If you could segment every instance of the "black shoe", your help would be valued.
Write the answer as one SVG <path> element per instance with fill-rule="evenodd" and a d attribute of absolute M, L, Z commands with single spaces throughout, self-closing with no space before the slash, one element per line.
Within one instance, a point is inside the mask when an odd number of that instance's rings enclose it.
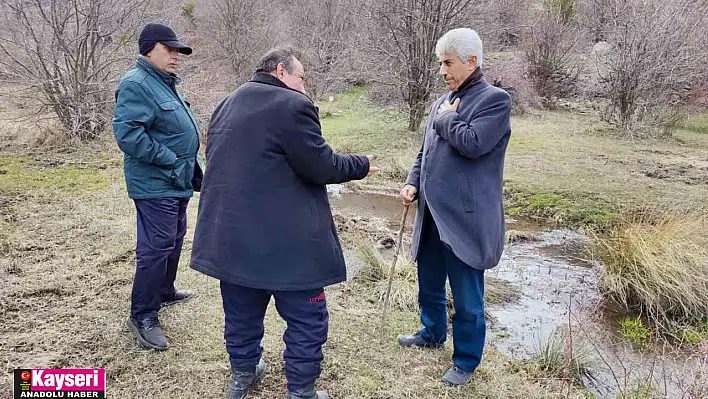
<path fill-rule="evenodd" d="M 420 334 L 421 333 L 417 332 L 411 335 L 399 335 L 397 338 L 398 344 L 405 347 L 418 348 L 441 349 L 445 347 L 444 343 L 438 343 L 430 341 L 426 341 Z"/>
<path fill-rule="evenodd" d="M 240 368 L 232 367 L 228 390 L 228 394 L 227 399 L 244 399 L 252 387 L 263 378 L 266 370 L 266 363 L 261 358 L 256 366 Z"/>
<path fill-rule="evenodd" d="M 319 391 L 315 392 L 314 385 L 307 388 L 291 391 L 289 390 L 286 395 L 285 399 L 328 399 L 330 398 L 327 392 L 323 391 Z"/>
<path fill-rule="evenodd" d="M 180 302 L 186 301 L 194 297 L 195 295 L 194 291 L 184 290 L 175 290 L 174 295 L 170 298 L 163 299 L 160 305 L 161 308 Z"/>
<path fill-rule="evenodd" d="M 135 334 L 139 343 L 144 347 L 156 350 L 166 350 L 168 347 L 168 343 L 164 333 L 159 326 L 158 318 L 150 317 L 138 321 L 129 316 L 127 321 L 127 325 L 131 331 Z"/>
<path fill-rule="evenodd" d="M 462 385 L 466 383 L 472 378 L 473 372 L 467 372 L 463 370 L 458 367 L 453 365 L 453 366 L 449 368 L 442 378 L 442 381 L 449 385 L 454 386 Z"/>

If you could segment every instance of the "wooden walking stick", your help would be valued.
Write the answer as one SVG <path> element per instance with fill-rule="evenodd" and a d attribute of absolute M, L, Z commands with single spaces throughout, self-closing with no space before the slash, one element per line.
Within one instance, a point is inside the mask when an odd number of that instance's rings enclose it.
<path fill-rule="evenodd" d="M 388 284 L 384 303 L 384 307 L 382 315 L 382 328 L 386 321 L 387 313 L 392 285 L 395 269 L 396 264 L 402 243 L 402 236 L 405 226 L 407 216 L 410 206 L 410 204 L 404 206 L 404 211 L 402 216 L 400 228 L 398 233 L 398 237 L 397 241 L 396 250 L 392 263 L 390 267 L 389 272 Z"/>

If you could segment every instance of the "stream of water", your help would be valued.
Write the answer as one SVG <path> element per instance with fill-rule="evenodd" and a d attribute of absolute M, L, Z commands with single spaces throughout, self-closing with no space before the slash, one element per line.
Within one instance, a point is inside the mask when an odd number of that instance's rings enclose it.
<path fill-rule="evenodd" d="M 655 388 L 669 398 L 682 398 L 686 383 L 690 383 L 693 362 L 703 360 L 686 358 L 685 353 L 675 353 L 670 349 L 665 351 L 640 349 L 627 342 L 618 332 L 616 316 L 599 308 L 601 296 L 598 291 L 598 277 L 601 265 L 588 259 L 586 248 L 591 243 L 587 237 L 569 230 L 544 228 L 530 221 L 507 220 L 507 231 L 514 231 L 521 239 L 507 245 L 499 265 L 485 274 L 508 282 L 519 292 L 518 300 L 500 305 L 489 305 L 489 312 L 495 319 L 488 333 L 488 343 L 503 353 L 519 359 L 530 359 L 537 353 L 541 342 L 547 342 L 549 336 L 560 329 L 570 330 L 573 342 L 580 342 L 593 357 L 596 373 L 594 382 L 587 381 L 591 390 L 600 398 L 615 398 L 621 392 L 627 393 L 633 386 L 649 379 L 654 381 Z M 399 199 L 390 195 L 370 193 L 348 193 L 339 186 L 330 190 L 333 210 L 372 218 L 381 218 L 385 226 L 393 231 L 398 231 L 404 207 Z M 411 208 L 404 232 L 410 236 L 415 216 L 415 209 Z"/>

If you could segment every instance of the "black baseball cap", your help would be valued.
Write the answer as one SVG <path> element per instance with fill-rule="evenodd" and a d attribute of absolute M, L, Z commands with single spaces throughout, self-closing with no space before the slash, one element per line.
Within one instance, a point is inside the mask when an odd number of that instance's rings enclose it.
<path fill-rule="evenodd" d="M 139 44 L 140 54 L 145 55 L 151 51 L 158 42 L 168 47 L 176 49 L 182 54 L 189 55 L 192 53 L 192 48 L 179 41 L 174 31 L 169 27 L 165 25 L 157 23 L 148 23 L 143 29 L 139 37 Z"/>

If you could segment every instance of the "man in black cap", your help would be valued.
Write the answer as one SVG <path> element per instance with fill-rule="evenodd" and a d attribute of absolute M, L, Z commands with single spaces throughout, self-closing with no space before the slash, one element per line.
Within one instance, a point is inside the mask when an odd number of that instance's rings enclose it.
<path fill-rule="evenodd" d="M 140 54 L 134 67 L 123 76 L 116 91 L 116 101 L 113 124 L 115 138 L 124 155 L 124 170 L 128 195 L 135 203 L 137 214 L 136 268 L 131 300 L 131 313 L 127 324 L 143 346 L 157 350 L 167 350 L 168 342 L 158 323 L 158 311 L 161 307 L 191 298 L 195 293 L 175 289 L 174 283 L 187 224 L 186 213 L 188 203 L 194 192 L 199 190 L 202 174 L 196 159 L 199 147 L 199 136 L 197 124 L 186 99 L 175 89 L 180 80 L 175 74 L 180 54 L 192 54 L 192 49 L 178 40 L 174 31 L 165 25 L 150 23 L 143 30 L 139 39 Z"/>

